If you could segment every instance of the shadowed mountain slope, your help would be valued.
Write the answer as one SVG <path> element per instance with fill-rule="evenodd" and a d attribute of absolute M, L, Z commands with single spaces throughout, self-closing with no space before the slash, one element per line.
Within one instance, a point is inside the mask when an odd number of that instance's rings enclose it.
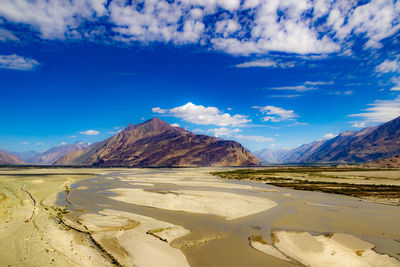
<path fill-rule="evenodd" d="M 368 127 L 358 131 L 350 131 L 344 132 L 329 140 L 318 140 L 308 144 L 303 145 L 288 152 L 284 151 L 279 155 L 274 155 L 273 158 L 279 158 L 281 163 L 361 163 L 379 160 L 379 159 L 390 158 L 400 154 L 400 117 L 395 119 L 381 125 L 372 127 Z M 264 153 L 264 156 L 269 156 L 269 153 Z M 268 162 L 268 158 L 261 159 Z"/>
<path fill-rule="evenodd" d="M 67 155 L 56 162 L 57 165 L 81 165 L 104 166 L 244 166 L 259 165 L 259 160 L 237 142 L 223 140 L 204 135 L 197 135 L 178 127 L 174 127 L 156 117 L 141 124 L 135 125 L 131 124 L 119 133 L 110 138 L 98 143 L 92 145 L 84 151 L 80 151 Z"/>
<path fill-rule="evenodd" d="M 14 155 L 8 154 L 0 150 L 0 165 L 6 165 L 11 164 L 9 165 L 19 164 L 23 164 L 23 162 L 18 158 Z"/>

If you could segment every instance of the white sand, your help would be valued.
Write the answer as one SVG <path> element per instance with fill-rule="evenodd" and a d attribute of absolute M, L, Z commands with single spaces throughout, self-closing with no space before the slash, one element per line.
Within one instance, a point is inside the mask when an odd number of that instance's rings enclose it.
<path fill-rule="evenodd" d="M 112 253 L 123 266 L 160 266 L 170 267 L 189 266 L 183 253 L 178 249 L 171 247 L 168 243 L 174 240 L 190 233 L 190 231 L 182 227 L 148 217 L 130 213 L 112 210 L 105 210 L 97 214 L 85 214 L 80 217 L 81 223 L 86 226 L 92 234 L 93 238 L 108 250 L 113 250 Z M 149 231 L 154 233 L 153 235 L 145 234 Z M 165 241 L 160 240 L 160 238 L 164 239 Z"/>
<path fill-rule="evenodd" d="M 291 258 L 296 260 L 307 266 L 370 266 L 385 267 L 400 266 L 400 263 L 394 258 L 384 255 L 379 254 L 372 250 L 373 245 L 369 243 L 352 236 L 343 234 L 335 234 L 331 237 L 323 236 L 313 236 L 306 232 L 295 232 L 277 231 L 274 234 L 276 238 L 274 244 L 280 251 Z"/>
<path fill-rule="evenodd" d="M 257 250 L 258 250 L 261 252 L 283 260 L 291 262 L 291 261 L 288 257 L 283 254 L 277 249 L 271 245 L 269 244 L 262 243 L 257 241 L 250 241 L 250 245 Z"/>
<path fill-rule="evenodd" d="M 181 178 L 183 177 L 167 177 L 163 178 L 157 177 L 125 177 L 120 179 L 121 181 L 130 182 L 135 182 L 136 184 L 140 183 L 157 184 L 163 185 L 168 184 L 173 184 L 183 186 L 193 186 L 212 187 L 216 188 L 237 189 L 257 189 L 254 186 L 238 184 L 226 182 L 220 182 L 217 178 L 207 179 L 208 178 L 200 179 L 195 178 L 193 179 L 188 179 L 187 177 Z"/>
<path fill-rule="evenodd" d="M 175 210 L 196 213 L 212 214 L 224 217 L 228 219 L 234 219 L 246 216 L 267 210 L 277 205 L 276 203 L 268 199 L 249 196 L 225 192 L 211 191 L 180 190 L 161 192 L 154 191 L 154 192 L 137 189 L 121 188 L 110 190 L 110 191 L 119 195 L 110 198 L 120 201 L 134 204 L 170 210 Z"/>

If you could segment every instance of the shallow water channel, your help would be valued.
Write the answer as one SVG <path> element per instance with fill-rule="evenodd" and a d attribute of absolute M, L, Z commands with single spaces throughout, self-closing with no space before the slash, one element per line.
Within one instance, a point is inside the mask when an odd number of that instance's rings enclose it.
<path fill-rule="evenodd" d="M 271 241 L 271 230 L 287 230 L 306 231 L 315 234 L 327 234 L 335 232 L 348 233 L 372 243 L 376 245 L 375 251 L 393 256 L 400 260 L 400 207 L 380 204 L 345 196 L 315 192 L 298 191 L 257 183 L 239 181 L 223 180 L 208 173 L 216 168 L 198 168 L 188 169 L 135 169 L 111 172 L 91 179 L 82 180 L 72 185 L 68 198 L 69 203 L 65 201 L 65 193 L 59 193 L 58 204 L 67 205 L 77 213 L 94 212 L 104 209 L 120 210 L 151 217 L 163 221 L 182 226 L 192 233 L 172 242 L 172 246 L 182 250 L 191 266 L 293 266 L 293 264 L 262 253 L 252 248 L 249 244 L 248 237 L 252 235 L 262 235 L 267 241 Z M 137 205 L 111 199 L 114 194 L 108 191 L 117 188 L 136 188 L 157 191 L 191 190 L 229 192 L 244 196 L 254 196 L 271 200 L 279 204 L 268 210 L 248 216 L 232 220 L 213 215 L 175 211 Z M 218 183 L 218 187 L 212 185 Z"/>

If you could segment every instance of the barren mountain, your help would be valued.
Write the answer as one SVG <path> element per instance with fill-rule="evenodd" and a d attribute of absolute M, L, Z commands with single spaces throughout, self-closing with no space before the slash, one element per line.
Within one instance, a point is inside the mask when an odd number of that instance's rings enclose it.
<path fill-rule="evenodd" d="M 326 140 L 320 140 L 307 144 L 301 146 L 293 150 L 282 157 L 282 162 L 287 163 L 320 163 L 324 162 L 341 163 L 360 163 L 374 161 L 385 158 L 390 158 L 400 154 L 400 116 L 398 118 L 378 126 L 370 127 L 365 128 L 359 131 L 348 131 L 340 134 L 332 139 Z"/>
<path fill-rule="evenodd" d="M 0 150 L 0 165 L 6 165 L 11 164 L 9 165 L 19 164 L 23 164 L 23 162 L 18 158 L 14 155 L 8 154 Z"/>
<path fill-rule="evenodd" d="M 174 127 L 156 117 L 141 124 L 135 125 L 131 124 L 119 133 L 110 138 L 98 143 L 92 145 L 84 151 L 80 151 L 67 155 L 56 162 L 57 165 L 81 165 L 104 166 L 244 166 L 259 165 L 259 160 L 237 142 L 223 140 L 204 135 L 197 135 L 178 127 Z"/>
<path fill-rule="evenodd" d="M 42 153 L 36 155 L 28 160 L 29 163 L 50 164 L 54 163 L 61 158 L 71 153 L 78 151 L 85 150 L 88 146 L 88 144 L 83 142 L 75 142 L 77 143 L 69 144 L 62 144 L 58 146 L 52 148 Z"/>

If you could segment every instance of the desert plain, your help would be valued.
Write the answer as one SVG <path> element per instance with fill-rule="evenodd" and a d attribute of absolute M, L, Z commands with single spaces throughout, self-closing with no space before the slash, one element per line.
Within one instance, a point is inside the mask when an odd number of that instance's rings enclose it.
<path fill-rule="evenodd" d="M 324 171 L 319 175 L 297 172 L 280 174 L 261 181 L 224 179 L 212 174 L 236 170 L 232 168 L 137 168 L 131 169 L 61 168 L 1 168 L 0 173 L 0 266 L 234 266 L 400 266 L 400 208 L 395 195 L 391 194 L 389 200 L 372 197 L 360 197 L 307 190 L 294 190 L 292 186 L 270 185 L 278 178 L 301 180 L 330 183 L 333 178 L 341 184 L 372 184 L 398 187 L 400 179 L 400 171 Z"/>

